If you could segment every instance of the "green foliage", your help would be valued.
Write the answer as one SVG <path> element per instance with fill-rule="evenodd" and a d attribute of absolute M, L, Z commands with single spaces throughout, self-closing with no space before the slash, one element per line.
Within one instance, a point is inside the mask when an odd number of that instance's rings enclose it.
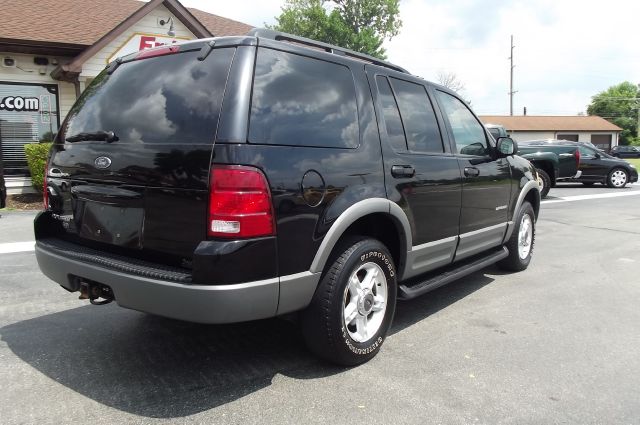
<path fill-rule="evenodd" d="M 399 0 L 287 0 L 280 16 L 276 17 L 277 23 L 273 29 L 317 40 L 336 45 L 383 59 L 386 59 L 385 50 L 382 46 L 385 39 L 390 39 L 398 33 L 402 23 L 399 17 Z"/>
<path fill-rule="evenodd" d="M 50 131 L 48 131 L 41 136 L 41 143 L 44 142 L 51 142 L 53 141 L 55 137 L 55 133 Z"/>
<path fill-rule="evenodd" d="M 637 132 L 638 118 L 638 111 L 640 106 L 639 91 L 638 86 L 630 82 L 623 82 L 597 94 L 592 97 L 592 101 L 587 110 L 588 114 L 600 116 L 617 125 L 623 129 L 621 136 L 621 144 L 627 145 L 635 141 L 638 136 Z"/>
<path fill-rule="evenodd" d="M 43 182 L 46 163 L 52 143 L 35 143 L 31 144 L 26 144 L 24 147 L 27 160 L 31 176 L 32 184 L 34 188 L 41 192 L 43 191 Z"/>

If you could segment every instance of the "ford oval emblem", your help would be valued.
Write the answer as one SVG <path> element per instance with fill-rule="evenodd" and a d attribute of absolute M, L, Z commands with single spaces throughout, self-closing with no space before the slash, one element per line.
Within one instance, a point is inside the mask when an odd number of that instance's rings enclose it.
<path fill-rule="evenodd" d="M 110 167 L 112 162 L 110 158 L 103 156 L 102 156 L 95 159 L 94 163 L 97 169 L 106 169 Z"/>

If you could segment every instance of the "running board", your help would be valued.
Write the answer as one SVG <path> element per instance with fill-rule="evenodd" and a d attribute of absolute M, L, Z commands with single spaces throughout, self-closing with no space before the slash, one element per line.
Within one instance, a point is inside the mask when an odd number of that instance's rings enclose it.
<path fill-rule="evenodd" d="M 398 299 L 403 300 L 407 300 L 415 298 L 425 293 L 491 265 L 507 257 L 509 253 L 507 247 L 502 247 L 496 250 L 492 250 L 487 253 L 480 254 L 449 266 L 443 270 L 437 271 L 435 275 L 431 273 L 424 276 L 413 278 L 399 285 L 398 290 Z"/>

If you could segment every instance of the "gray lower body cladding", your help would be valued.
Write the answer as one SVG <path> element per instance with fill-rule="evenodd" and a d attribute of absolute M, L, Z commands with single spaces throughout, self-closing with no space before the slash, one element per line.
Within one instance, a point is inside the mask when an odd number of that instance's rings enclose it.
<path fill-rule="evenodd" d="M 118 304 L 123 307 L 158 315 L 186 321 L 202 323 L 231 323 L 268 318 L 304 308 L 309 304 L 321 275 L 306 272 L 284 277 L 236 284 L 214 285 L 201 285 L 185 284 L 132 274 L 68 257 L 36 244 L 35 253 L 40 268 L 45 275 L 70 291 L 78 290 L 75 282 L 78 278 L 106 285 L 110 287 Z"/>

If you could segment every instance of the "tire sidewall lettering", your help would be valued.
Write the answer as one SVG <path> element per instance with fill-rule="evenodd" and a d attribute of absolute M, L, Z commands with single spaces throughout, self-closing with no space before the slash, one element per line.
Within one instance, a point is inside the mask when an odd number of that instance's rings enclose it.
<path fill-rule="evenodd" d="M 363 348 L 359 348 L 355 346 L 348 334 L 346 328 L 342 325 L 341 330 L 343 339 L 347 348 L 353 353 L 357 355 L 366 355 L 370 354 L 380 348 L 384 340 L 382 336 L 378 336 L 371 344 Z"/>
<path fill-rule="evenodd" d="M 376 259 L 380 260 L 382 266 L 387 269 L 391 278 L 395 277 L 395 272 L 393 264 L 391 260 L 383 253 L 379 251 L 373 250 L 375 251 L 370 251 L 360 256 L 360 261 L 364 263 L 367 260 L 372 259 Z"/>

